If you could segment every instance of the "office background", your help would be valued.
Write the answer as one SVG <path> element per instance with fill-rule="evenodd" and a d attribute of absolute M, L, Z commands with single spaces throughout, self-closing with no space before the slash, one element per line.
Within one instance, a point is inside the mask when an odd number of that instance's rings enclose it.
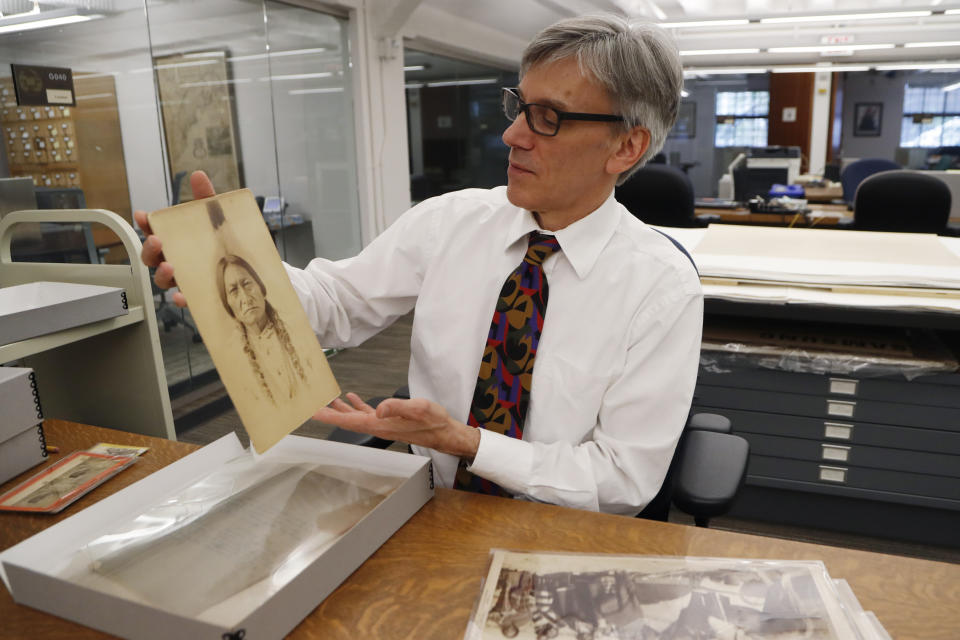
<path fill-rule="evenodd" d="M 129 219 L 132 208 L 157 209 L 189 196 L 184 176 L 196 168 L 227 167 L 216 175 L 236 174 L 236 186 L 226 181 L 217 187 L 243 186 L 270 201 L 272 231 L 282 257 L 299 267 L 315 256 L 336 259 L 355 254 L 415 201 L 454 189 L 505 183 L 499 87 L 515 85 L 522 47 L 537 30 L 563 17 L 596 10 L 628 13 L 666 24 L 677 38 L 686 70 L 683 117 L 664 148 L 664 160 L 686 172 L 698 197 L 717 196 L 719 180 L 732 160 L 746 148 L 788 144 L 802 149 L 802 172 L 818 176 L 860 158 L 885 158 L 909 169 L 949 169 L 960 164 L 960 2 L 923 3 L 906 1 L 708 2 L 689 0 L 344 0 L 325 2 L 142 0 L 43 2 L 4 1 L 0 29 L 0 79 L 5 153 L 0 155 L 0 177 L 31 175 L 40 187 L 63 187 L 74 169 L 87 207 L 111 209 Z M 185 313 L 173 309 L 159 291 L 156 303 L 165 316 L 160 333 L 169 385 L 182 406 L 203 405 L 215 372 Z M 74 73 L 77 103 L 70 114 L 18 110 L 12 96 L 9 64 L 69 67 Z M 54 120 L 78 127 L 79 156 L 61 163 L 15 162 L 13 139 L 24 154 L 20 127 Z M 719 19 L 741 22 L 727 25 L 692 23 Z"/>

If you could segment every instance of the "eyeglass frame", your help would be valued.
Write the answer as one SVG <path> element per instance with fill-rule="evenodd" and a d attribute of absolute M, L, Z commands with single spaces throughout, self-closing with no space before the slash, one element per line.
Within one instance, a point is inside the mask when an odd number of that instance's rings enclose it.
<path fill-rule="evenodd" d="M 621 115 L 574 112 L 564 111 L 548 105 L 525 102 L 520 95 L 518 87 L 502 87 L 502 110 L 509 121 L 513 123 L 520 114 L 524 113 L 526 124 L 534 134 L 550 137 L 558 135 L 563 120 L 602 122 L 625 122 L 625 118 Z M 557 114 L 556 130 L 552 133 L 545 133 L 534 128 L 529 115 L 530 106 L 534 106 L 549 110 Z M 512 118 L 508 115 L 506 102 L 508 94 L 518 101 L 517 115 Z"/>

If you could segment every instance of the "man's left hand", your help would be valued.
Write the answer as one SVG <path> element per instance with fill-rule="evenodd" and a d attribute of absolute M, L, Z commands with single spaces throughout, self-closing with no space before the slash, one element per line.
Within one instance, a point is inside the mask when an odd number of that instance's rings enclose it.
<path fill-rule="evenodd" d="M 479 430 L 451 418 L 445 408 L 438 404 L 423 398 L 407 399 L 389 398 L 382 401 L 375 409 L 367 404 L 355 393 L 346 393 L 349 404 L 338 398 L 314 414 L 314 419 L 350 430 L 364 433 L 388 440 L 394 440 L 425 447 L 472 460 L 477 452 L 480 439 Z"/>

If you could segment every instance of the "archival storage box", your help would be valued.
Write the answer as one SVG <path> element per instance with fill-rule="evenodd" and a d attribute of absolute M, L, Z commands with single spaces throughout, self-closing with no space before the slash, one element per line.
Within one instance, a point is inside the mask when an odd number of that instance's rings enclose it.
<path fill-rule="evenodd" d="M 143 639 L 244 637 L 250 639 L 283 638 L 434 495 L 430 462 L 426 457 L 289 435 L 261 456 L 243 449 L 235 434 L 231 433 L 0 554 L 0 574 L 16 602 L 122 637 Z"/>
<path fill-rule="evenodd" d="M 11 367 L 0 367 L 0 449 L 0 484 L 38 464 L 44 460 L 47 454 L 41 425 L 43 418 L 34 372 L 31 368 Z"/>
<path fill-rule="evenodd" d="M 116 287 L 76 283 L 40 281 L 0 288 L 0 345 L 11 343 L 118 316 L 128 314 L 128 306 L 124 289 Z"/>
<path fill-rule="evenodd" d="M 12 437 L 42 421 L 43 417 L 35 374 L 31 368 L 2 366 L 0 370 L 0 425 L 0 442 Z"/>

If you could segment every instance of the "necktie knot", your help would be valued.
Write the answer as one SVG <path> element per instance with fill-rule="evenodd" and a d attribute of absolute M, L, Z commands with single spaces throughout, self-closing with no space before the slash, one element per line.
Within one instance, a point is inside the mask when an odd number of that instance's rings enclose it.
<path fill-rule="evenodd" d="M 561 250 L 559 243 L 555 235 L 551 235 L 541 234 L 537 232 L 531 232 L 529 239 L 528 249 L 524 260 L 531 264 L 542 265 L 544 261 L 556 252 Z"/>

